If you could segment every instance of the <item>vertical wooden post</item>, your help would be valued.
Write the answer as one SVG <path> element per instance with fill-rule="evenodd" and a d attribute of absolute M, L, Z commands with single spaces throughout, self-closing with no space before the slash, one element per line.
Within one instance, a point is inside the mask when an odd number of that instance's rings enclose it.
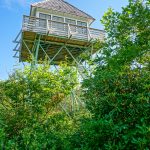
<path fill-rule="evenodd" d="M 49 28 L 49 20 L 47 18 L 46 23 L 47 29 L 47 33 L 48 33 L 50 29 Z"/>
<path fill-rule="evenodd" d="M 89 42 L 91 40 L 91 36 L 90 31 L 88 26 L 87 28 L 88 40 Z"/>
<path fill-rule="evenodd" d="M 69 38 L 71 34 L 70 25 L 68 23 L 68 38 Z"/>
<path fill-rule="evenodd" d="M 35 64 L 37 64 L 39 51 L 40 41 L 41 36 L 40 34 L 37 42 L 37 44 L 35 54 Z"/>
<path fill-rule="evenodd" d="M 31 70 L 35 68 L 35 67 L 38 62 L 38 57 L 40 44 L 41 35 L 40 34 L 37 41 L 35 41 L 35 50 L 33 50 L 32 54 L 33 52 L 33 57 L 32 60 L 33 58 L 31 65 Z"/>

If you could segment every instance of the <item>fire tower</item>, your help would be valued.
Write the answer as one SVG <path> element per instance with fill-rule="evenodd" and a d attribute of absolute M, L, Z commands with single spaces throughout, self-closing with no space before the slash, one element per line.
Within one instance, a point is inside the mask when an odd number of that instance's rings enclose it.
<path fill-rule="evenodd" d="M 14 41 L 16 44 L 14 57 L 19 58 L 19 62 L 26 62 L 31 63 L 35 65 L 39 63 L 39 61 L 44 60 L 47 56 L 51 65 L 59 65 L 60 62 L 67 60 L 70 64 L 75 65 L 78 67 L 84 66 L 79 59 L 81 54 L 90 52 L 91 55 L 97 51 L 96 49 L 93 49 L 93 44 L 95 40 L 103 41 L 104 37 L 104 31 L 96 29 L 90 27 L 92 23 L 93 23 L 95 19 L 86 13 L 80 10 L 67 2 L 63 0 L 43 0 L 43 1 L 32 4 L 30 10 L 30 16 L 23 16 L 22 28 L 20 32 Z"/>

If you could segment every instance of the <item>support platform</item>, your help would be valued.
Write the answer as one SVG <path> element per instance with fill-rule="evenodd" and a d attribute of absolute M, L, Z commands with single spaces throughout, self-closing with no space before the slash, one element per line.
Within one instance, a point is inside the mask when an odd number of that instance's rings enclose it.
<path fill-rule="evenodd" d="M 68 52 L 67 50 L 66 52 L 66 47 L 74 57 L 74 58 L 78 57 L 81 53 L 85 52 L 90 45 L 91 43 L 87 41 L 78 40 L 74 39 L 61 37 L 52 35 L 41 35 L 34 32 L 27 31 L 23 31 L 25 32 L 22 32 L 22 41 L 20 55 L 19 60 L 25 62 L 29 62 L 31 59 L 31 53 L 34 53 L 35 49 L 39 36 L 41 36 L 40 39 L 39 45 L 38 56 L 37 60 L 43 61 L 45 58 L 47 54 L 50 59 L 53 59 L 53 63 L 56 64 L 58 64 L 63 61 L 67 61 L 72 62 L 73 60 L 73 59 Z M 56 53 L 58 55 L 55 57 Z M 64 46 L 64 48 L 61 47 Z M 60 53 L 59 51 L 60 49 Z"/>

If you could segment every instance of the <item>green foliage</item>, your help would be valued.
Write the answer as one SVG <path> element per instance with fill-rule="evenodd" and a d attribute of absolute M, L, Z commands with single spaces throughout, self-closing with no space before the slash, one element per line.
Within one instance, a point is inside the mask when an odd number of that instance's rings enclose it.
<path fill-rule="evenodd" d="M 62 65 L 57 72 L 48 70 L 50 66 L 46 65 L 40 65 L 31 71 L 29 67 L 22 70 L 17 70 L 5 81 L 0 81 L 0 148 L 8 150 L 35 150 L 47 149 L 58 150 L 68 150 L 72 149 L 79 150 L 97 150 L 101 149 L 112 150 L 150 150 L 150 41 L 150 26 L 150 4 L 149 0 L 129 0 L 129 5 L 122 9 L 122 13 L 115 12 L 111 9 L 106 12 L 102 20 L 107 34 L 105 43 L 98 42 L 94 45 L 94 49 L 102 49 L 95 61 L 89 60 L 90 64 L 97 66 L 95 70 L 91 76 L 83 81 L 82 90 L 76 92 L 83 99 L 86 108 L 74 114 L 72 118 L 67 116 L 65 112 L 60 109 L 59 105 L 67 99 L 69 102 L 69 96 L 72 90 L 78 86 L 77 75 L 75 68 Z M 89 59 L 88 54 L 82 56 L 84 60 Z"/>
<path fill-rule="evenodd" d="M 95 140 L 95 146 L 97 143 L 97 147 L 101 147 L 105 149 L 107 147 L 111 147 L 107 149 L 144 149 L 149 147 L 150 139 L 150 129 L 149 131 L 150 125 L 149 126 L 150 118 L 150 103 L 149 99 L 150 93 L 150 79 L 149 72 L 143 69 L 141 73 L 139 73 L 139 70 L 128 70 L 121 72 L 117 72 L 106 70 L 108 69 L 104 69 L 98 71 L 94 78 L 85 82 L 84 86 L 89 88 L 85 95 L 85 101 L 88 109 L 92 112 L 93 116 L 93 120 L 89 123 L 89 127 L 86 123 L 86 129 L 85 133 L 86 133 L 84 137 L 89 137 L 93 134 L 93 141 L 89 138 L 87 138 L 87 142 L 89 147 L 93 147 L 92 142 L 93 144 Z"/>
<path fill-rule="evenodd" d="M 55 149 L 67 149 L 68 143 L 66 139 L 66 138 L 68 135 L 68 133 L 74 132 L 73 128 L 72 127 L 72 120 L 69 120 L 66 116 L 61 114 L 56 114 L 58 115 L 54 115 L 48 118 L 45 123 L 41 124 L 37 123 L 32 127 L 24 128 L 21 133 L 22 137 L 22 140 L 20 144 L 19 145 L 19 149 L 21 146 L 21 149 Z"/>
<path fill-rule="evenodd" d="M 58 72 L 52 71 L 49 70 L 49 65 L 37 67 L 31 71 L 27 66 L 23 71 L 17 69 L 14 74 L 10 76 L 8 80 L 1 82 L 0 87 L 0 95 L 1 99 L 0 106 L 0 126 L 2 130 L 0 130 L 1 134 L 0 138 L 1 138 L 6 148 L 14 147 L 20 149 L 40 149 L 45 147 L 49 147 L 53 149 L 60 149 L 55 147 L 59 142 L 63 142 L 62 140 L 67 133 L 71 124 L 69 122 L 70 118 L 63 117 L 63 113 L 59 107 L 59 103 L 63 101 L 66 96 L 70 94 L 71 90 L 78 85 L 76 73 L 76 70 L 70 68 L 65 65 L 62 66 L 62 70 L 61 67 Z M 3 135 L 3 131 L 7 135 L 5 136 Z M 63 129 L 66 133 L 64 135 Z"/>
<path fill-rule="evenodd" d="M 150 103 L 150 72 L 149 67 L 150 61 L 150 47 L 149 42 L 150 38 L 149 34 L 150 30 L 149 26 L 150 22 L 150 6 L 148 1 L 134 1 L 130 0 L 128 6 L 124 8 L 121 13 L 115 12 L 111 9 L 105 14 L 102 20 L 107 34 L 106 42 L 99 56 L 95 61 L 98 65 L 93 77 L 90 78 L 84 81 L 83 85 L 84 91 L 84 99 L 87 109 L 92 113 L 93 117 L 82 126 L 78 133 L 84 144 L 78 146 L 81 147 L 85 146 L 91 149 L 115 149 L 140 149 L 142 150 L 150 148 Z"/>
<path fill-rule="evenodd" d="M 150 38 L 149 34 L 150 30 L 149 26 L 150 22 L 150 4 L 149 6 L 148 0 L 135 0 L 137 1 L 130 0 L 128 6 L 124 8 L 123 9 L 121 13 L 117 12 L 115 12 L 111 9 L 109 9 L 107 13 L 106 12 L 102 20 L 103 25 L 104 23 L 106 34 L 107 32 L 107 37 L 105 45 L 103 49 L 101 60 L 110 66 L 114 68 L 120 68 L 125 65 L 129 65 L 134 62 L 132 61 L 140 62 L 138 63 L 145 65 L 147 62 L 149 65 L 150 55 L 150 43 L 149 45 Z"/>

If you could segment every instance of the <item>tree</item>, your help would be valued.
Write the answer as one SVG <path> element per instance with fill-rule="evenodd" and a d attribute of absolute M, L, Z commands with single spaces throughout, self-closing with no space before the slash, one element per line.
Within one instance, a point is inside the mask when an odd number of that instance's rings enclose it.
<path fill-rule="evenodd" d="M 0 142 L 2 149 L 40 149 L 50 149 L 55 150 L 60 149 L 68 150 L 72 149 L 87 150 L 96 150 L 101 149 L 114 150 L 118 149 L 129 150 L 133 149 L 148 150 L 150 147 L 150 92 L 150 36 L 150 0 L 129 0 L 129 5 L 123 8 L 121 12 L 114 12 L 111 8 L 107 11 L 102 20 L 107 35 L 104 43 L 97 43 L 94 47 L 101 49 L 101 51 L 93 62 L 89 61 L 92 64 L 98 65 L 91 76 L 83 81 L 82 90 L 83 95 L 79 94 L 85 103 L 86 111 L 80 110 L 79 114 L 73 118 L 69 118 L 63 111 L 60 111 L 59 104 L 64 101 L 64 98 L 70 94 L 72 89 L 78 85 L 77 80 L 76 69 L 66 66 L 61 67 L 58 72 L 50 71 L 48 65 L 40 65 L 31 71 L 29 67 L 22 70 L 17 70 L 5 81 L 0 81 Z M 85 60 L 89 57 L 83 56 Z"/>
<path fill-rule="evenodd" d="M 64 101 L 64 98 L 72 92 L 70 91 L 78 85 L 76 71 L 70 67 L 63 65 L 57 72 L 49 70 L 50 65 L 40 65 L 31 71 L 30 66 L 22 70 L 16 70 L 9 78 L 9 79 L 0 83 L 0 132 L 1 134 L 0 139 L 4 148 L 9 149 L 29 149 L 56 148 L 60 148 L 64 146 L 56 143 L 62 143 L 65 141 L 61 140 L 69 133 L 70 129 L 72 123 L 65 113 L 61 110 L 59 106 L 60 102 Z"/>
<path fill-rule="evenodd" d="M 149 97 L 150 93 L 150 45 L 149 43 L 150 39 L 149 32 L 150 34 L 150 4 L 148 0 L 143 1 L 137 0 L 129 0 L 129 5 L 123 8 L 121 13 L 115 12 L 111 9 L 106 12 L 102 20 L 105 27 L 106 35 L 106 41 L 99 56 L 95 61 L 98 65 L 94 74 L 94 76 L 84 81 L 83 85 L 84 91 L 84 99 L 87 108 L 93 115 L 92 119 L 88 120 L 84 125 L 79 132 L 84 145 L 90 149 L 94 148 L 95 149 L 101 148 L 102 149 L 148 149 L 150 141 L 150 101 Z"/>

